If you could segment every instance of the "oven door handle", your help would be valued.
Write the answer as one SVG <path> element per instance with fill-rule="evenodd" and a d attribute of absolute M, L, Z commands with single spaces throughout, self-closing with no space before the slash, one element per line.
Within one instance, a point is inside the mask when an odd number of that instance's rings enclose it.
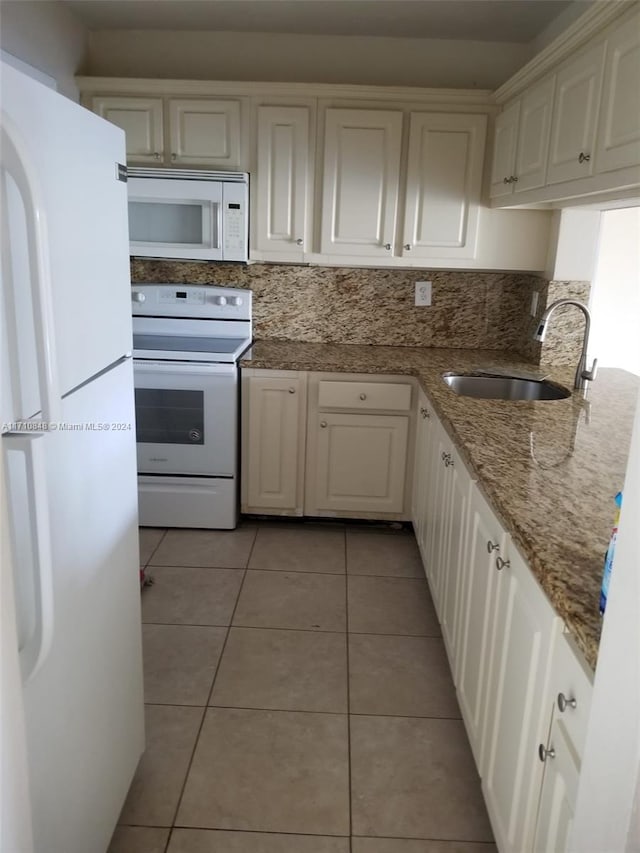
<path fill-rule="evenodd" d="M 176 361 L 151 361 L 140 359 L 133 359 L 134 370 L 151 374 L 203 375 L 235 376 L 237 372 L 237 365 L 233 363 L 180 362 Z"/>

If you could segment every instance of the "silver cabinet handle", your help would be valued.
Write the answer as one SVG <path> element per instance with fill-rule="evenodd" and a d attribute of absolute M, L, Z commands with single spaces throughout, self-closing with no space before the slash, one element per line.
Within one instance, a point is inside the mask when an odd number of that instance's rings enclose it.
<path fill-rule="evenodd" d="M 361 393 L 359 396 L 359 399 L 363 401 L 367 399 L 367 395 L 365 393 Z"/>
<path fill-rule="evenodd" d="M 296 244 L 299 246 L 302 246 L 304 242 L 303 238 L 299 238 L 296 240 Z"/>
<path fill-rule="evenodd" d="M 584 152 L 580 152 L 579 156 L 578 157 L 578 162 L 581 164 L 585 162 L 589 162 L 591 158 L 591 154 L 585 154 Z"/>
<path fill-rule="evenodd" d="M 294 387 L 290 387 L 288 390 L 289 395 L 290 394 L 294 394 L 296 393 L 296 389 Z"/>
<path fill-rule="evenodd" d="M 508 560 L 503 560 L 499 555 L 496 559 L 496 568 L 499 572 L 500 571 L 504 568 L 509 568 L 510 566 L 510 561 Z"/>
<path fill-rule="evenodd" d="M 154 152 L 153 154 L 153 158 L 156 160 L 160 160 L 161 156 L 159 152 Z"/>
<path fill-rule="evenodd" d="M 444 463 L 446 468 L 447 467 L 452 467 L 454 466 L 454 462 L 451 456 L 451 454 L 447 454 L 447 458 L 446 458 Z"/>
<path fill-rule="evenodd" d="M 516 176 L 511 176 L 511 182 L 514 182 L 512 183 L 518 182 L 518 177 Z"/>
<path fill-rule="evenodd" d="M 428 410 L 424 407 L 420 407 L 420 413 L 423 419 L 427 419 L 430 418 L 430 414 Z"/>
<path fill-rule="evenodd" d="M 177 159 L 177 155 L 176 153 L 172 153 L 171 155 L 171 159 L 172 161 L 176 161 Z"/>
<path fill-rule="evenodd" d="M 327 426 L 327 422 L 323 420 L 323 421 L 320 422 L 320 427 L 322 428 L 326 428 Z"/>
<path fill-rule="evenodd" d="M 391 249 L 391 245 L 390 243 L 386 243 L 384 246 L 384 248 L 388 251 L 392 250 Z"/>
<path fill-rule="evenodd" d="M 538 750 L 538 755 L 541 762 L 545 762 L 547 758 L 555 759 L 555 750 L 553 746 L 551 746 L 547 749 L 544 744 L 540 744 Z"/>
<path fill-rule="evenodd" d="M 510 184 L 511 182 L 511 181 L 510 177 L 504 177 L 503 179 L 503 183 L 506 185 Z"/>
<path fill-rule="evenodd" d="M 490 555 L 493 551 L 499 551 L 500 547 L 498 543 L 494 543 L 490 540 L 488 540 L 487 543 L 487 551 Z"/>
<path fill-rule="evenodd" d="M 404 249 L 408 251 L 412 249 L 411 244 L 407 243 L 408 244 L 404 244 Z"/>
<path fill-rule="evenodd" d="M 559 709 L 561 713 L 564 713 L 567 707 L 569 707 L 575 710 L 577 706 L 577 701 L 574 697 L 567 699 L 565 695 L 561 691 L 557 698 L 557 704 Z"/>

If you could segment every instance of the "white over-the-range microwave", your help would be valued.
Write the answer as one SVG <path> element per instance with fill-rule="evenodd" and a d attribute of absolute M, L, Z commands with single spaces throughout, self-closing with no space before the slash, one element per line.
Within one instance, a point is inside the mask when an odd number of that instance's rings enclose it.
<path fill-rule="evenodd" d="M 130 250 L 131 256 L 204 261 L 248 261 L 248 173 L 242 173 L 150 168 L 129 168 L 127 172 Z"/>

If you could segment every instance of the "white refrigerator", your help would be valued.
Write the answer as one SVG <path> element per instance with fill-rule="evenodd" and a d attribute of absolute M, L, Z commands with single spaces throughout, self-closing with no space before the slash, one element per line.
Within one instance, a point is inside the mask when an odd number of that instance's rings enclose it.
<path fill-rule="evenodd" d="M 5 853 L 57 853 L 105 853 L 144 745 L 137 517 L 137 496 L 126 184 L 117 165 L 125 163 L 124 135 L 120 130 L 2 62 L 1 73 L 0 218 L 1 242 L 0 357 L 0 499 L 1 639 L 0 748 L 2 763 L 0 850 Z"/>

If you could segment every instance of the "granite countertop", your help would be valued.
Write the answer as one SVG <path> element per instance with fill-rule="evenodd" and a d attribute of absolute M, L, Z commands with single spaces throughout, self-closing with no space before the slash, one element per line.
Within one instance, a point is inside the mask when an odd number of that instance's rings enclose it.
<path fill-rule="evenodd" d="M 559 401 L 519 402 L 474 399 L 455 395 L 442 380 L 443 371 L 469 372 L 489 367 L 539 371 L 517 356 L 491 351 L 308 343 L 264 340 L 255 342 L 240 362 L 242 367 L 331 372 L 398 374 L 417 377 L 470 471 L 536 576 L 537 580 L 591 666 L 595 670 L 601 627 L 598 605 L 604 558 L 615 512 L 614 496 L 623 487 L 640 379 L 620 369 L 601 369 L 585 400 L 579 394 Z M 574 369 L 548 369 L 550 378 L 571 389 Z"/>

